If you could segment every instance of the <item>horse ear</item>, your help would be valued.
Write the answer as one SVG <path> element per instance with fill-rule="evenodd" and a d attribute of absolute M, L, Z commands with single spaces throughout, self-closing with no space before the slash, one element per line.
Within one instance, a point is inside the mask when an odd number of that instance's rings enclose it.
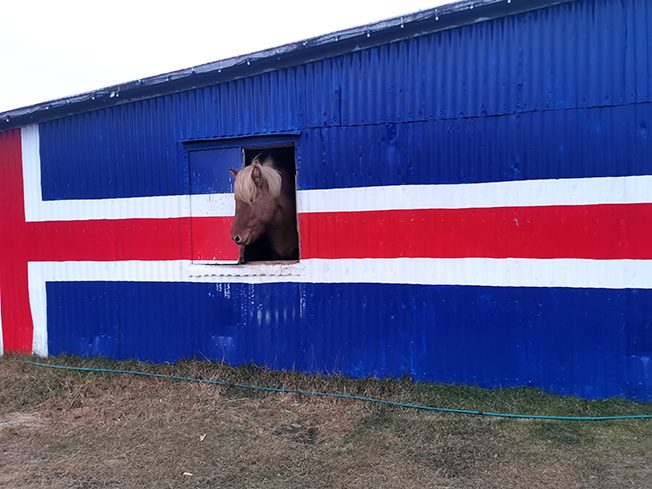
<path fill-rule="evenodd" d="M 230 167 L 229 172 L 235 177 L 237 177 L 238 173 L 238 170 L 231 168 Z"/>
<path fill-rule="evenodd" d="M 251 166 L 253 166 L 251 175 L 254 182 L 257 186 L 260 186 L 263 180 L 263 178 L 261 168 L 259 164 L 255 164 Z"/>

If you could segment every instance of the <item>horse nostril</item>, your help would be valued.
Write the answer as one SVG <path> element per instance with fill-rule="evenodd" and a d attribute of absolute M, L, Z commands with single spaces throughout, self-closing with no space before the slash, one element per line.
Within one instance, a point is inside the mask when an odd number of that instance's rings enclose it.
<path fill-rule="evenodd" d="M 237 235 L 233 237 L 233 239 L 237 245 L 238 244 L 241 242 L 241 239 L 239 235 Z"/>

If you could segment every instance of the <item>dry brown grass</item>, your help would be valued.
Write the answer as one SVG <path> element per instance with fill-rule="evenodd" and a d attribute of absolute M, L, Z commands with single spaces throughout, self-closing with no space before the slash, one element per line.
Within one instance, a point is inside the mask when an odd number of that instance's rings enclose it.
<path fill-rule="evenodd" d="M 448 487 L 452 488 L 545 487 L 652 487 L 652 424 L 648 421 L 593 423 L 511 420 L 410 411 L 347 400 L 245 391 L 232 388 L 126 376 L 58 371 L 19 364 L 20 357 L 0 358 L 0 487 L 20 489 L 49 488 L 221 488 L 228 487 L 395 488 Z M 538 412 L 597 414 L 652 411 L 652 405 L 616 401 L 593 403 L 542 394 L 531 390 L 487 391 L 480 389 L 412 384 L 408 381 L 359 381 L 273 372 L 193 362 L 167 366 L 88 361 L 67 358 L 50 361 L 144 369 L 248 383 L 371 395 L 405 401 L 449 405 L 523 411 L 538 408 Z"/>

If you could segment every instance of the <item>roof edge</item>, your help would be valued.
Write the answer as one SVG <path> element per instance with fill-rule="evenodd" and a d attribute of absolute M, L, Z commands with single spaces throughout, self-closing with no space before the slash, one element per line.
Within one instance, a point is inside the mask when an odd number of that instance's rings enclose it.
<path fill-rule="evenodd" d="M 467 25 L 569 2 L 574 0 L 464 0 L 370 24 L 351 28 L 251 53 L 128 82 L 7 111 L 0 114 L 0 131 L 89 111 L 105 108 L 145 98 L 150 98 L 232 80 L 365 49 L 380 45 Z"/>

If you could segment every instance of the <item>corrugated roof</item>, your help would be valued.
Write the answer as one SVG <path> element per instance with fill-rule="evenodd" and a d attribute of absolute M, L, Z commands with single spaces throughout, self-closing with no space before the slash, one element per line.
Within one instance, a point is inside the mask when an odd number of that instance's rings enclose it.
<path fill-rule="evenodd" d="M 568 2 L 573 0 L 463 0 L 457 2 L 375 23 L 344 30 L 252 53 L 116 85 L 0 113 L 0 131 L 81 112 L 107 107 L 139 99 L 152 97 L 213 84 L 351 52 L 391 42 L 554 5 Z"/>

